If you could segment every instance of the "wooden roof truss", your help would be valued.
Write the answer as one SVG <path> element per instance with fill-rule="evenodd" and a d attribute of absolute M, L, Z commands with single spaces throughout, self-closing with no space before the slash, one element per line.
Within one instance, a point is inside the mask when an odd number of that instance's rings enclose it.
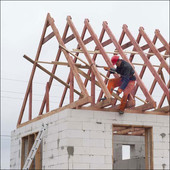
<path fill-rule="evenodd" d="M 103 22 L 102 29 L 98 39 L 98 37 L 90 24 L 88 19 L 85 19 L 83 29 L 80 36 L 70 16 L 67 17 L 67 20 L 63 35 L 61 36 L 54 22 L 54 20 L 48 13 L 44 26 L 39 45 L 36 56 L 34 60 L 25 55 L 23 56 L 34 65 L 33 66 L 26 92 L 17 124 L 19 126 L 21 123 L 27 101 L 29 97 L 29 112 L 28 121 L 32 120 L 32 85 L 35 72 L 37 67 L 46 73 L 50 76 L 49 80 L 46 85 L 46 91 L 43 98 L 41 107 L 38 115 L 43 115 L 44 109 L 46 106 L 46 112 L 50 112 L 49 93 L 53 80 L 57 80 L 61 84 L 65 86 L 59 104 L 58 111 L 67 108 L 79 108 L 101 110 L 99 109 L 115 111 L 119 105 L 119 102 L 121 98 L 114 93 L 111 95 L 107 88 L 107 83 L 110 76 L 108 71 L 105 75 L 101 73 L 96 61 L 98 56 L 105 61 L 101 65 L 107 66 L 111 68 L 114 66 L 111 63 L 109 54 L 105 48 L 112 44 L 112 49 L 116 49 L 111 54 L 119 54 L 121 58 L 129 62 L 134 67 L 137 65 L 143 66 L 140 72 L 135 71 L 136 79 L 136 85 L 129 97 L 126 110 L 128 111 L 128 109 L 143 112 L 155 108 L 155 111 L 169 112 L 168 106 L 162 107 L 166 97 L 169 103 L 169 89 L 170 83 L 166 79 L 164 72 L 169 75 L 170 70 L 166 60 L 169 59 L 170 51 L 170 46 L 161 34 L 159 30 L 156 30 L 152 41 L 145 32 L 143 27 L 140 27 L 136 40 L 133 36 L 126 25 L 123 25 L 122 32 L 118 41 L 117 40 L 109 27 L 107 22 Z M 40 52 L 44 44 L 47 42 L 55 36 L 59 45 L 55 61 L 47 62 L 54 65 L 51 72 L 41 65 L 42 61 L 39 61 Z M 60 78 L 55 75 L 58 65 L 65 65 L 70 67 L 70 70 L 66 83 Z M 147 68 L 148 68 L 154 79 L 150 89 L 148 89 L 142 79 Z M 159 103 L 156 103 L 152 95 L 156 85 L 158 83 L 163 93 Z M 71 41 L 76 39 L 77 45 L 75 50 L 71 51 L 66 47 L 67 43 L 73 42 Z M 152 56 L 156 56 L 160 63 L 160 64 L 156 66 L 151 64 L 150 59 Z M 137 63 L 132 63 L 136 55 L 142 59 L 144 63 L 143 64 Z M 63 105 L 68 88 L 69 90 L 69 103 L 63 107 Z M 86 46 L 90 43 L 95 44 L 93 52 L 90 52 Z M 142 99 L 136 95 L 139 88 L 140 88 L 144 99 Z M 135 98 L 143 102 L 143 105 L 135 105 Z M 67 62 L 60 61 L 60 57 L 63 52 Z M 46 36 L 46 29 L 51 26 L 52 32 Z M 159 49 L 155 46 L 158 39 L 162 45 Z M 107 100 L 100 102 L 100 98 L 105 94 Z M 76 80 L 80 90 L 75 89 L 74 84 Z M 91 87 L 90 92 L 87 88 L 88 82 L 91 82 Z M 129 52 L 124 50 L 132 47 L 132 50 L 127 57 Z M 147 44 L 140 45 L 141 38 Z M 97 95 L 96 91 L 96 86 L 101 90 Z M 74 94 L 76 94 L 80 97 L 75 101 Z M 123 44 L 124 39 L 129 40 Z M 79 57 L 81 53 L 85 57 Z M 120 76 L 116 74 L 113 76 L 117 77 Z M 91 35 L 86 39 L 86 35 Z M 105 35 L 108 39 L 104 40 Z M 73 32 L 68 35 L 69 31 Z M 139 131 L 143 131 L 143 129 L 139 129 Z M 123 129 L 120 133 L 124 133 Z M 84 78 L 83 82 L 82 76 Z"/>

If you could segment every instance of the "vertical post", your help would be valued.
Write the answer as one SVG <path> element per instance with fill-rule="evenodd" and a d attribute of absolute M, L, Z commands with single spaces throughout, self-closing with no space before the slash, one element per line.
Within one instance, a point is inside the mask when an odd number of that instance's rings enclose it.
<path fill-rule="evenodd" d="M 148 170 L 149 169 L 148 160 L 148 130 L 149 129 L 145 128 L 145 169 Z"/>
<path fill-rule="evenodd" d="M 28 120 L 31 120 L 32 118 L 32 85 L 31 83 L 29 94 L 29 115 Z"/>
<path fill-rule="evenodd" d="M 92 70 L 91 75 L 91 96 L 92 100 L 91 105 L 94 105 L 95 103 L 95 75 Z"/>
<path fill-rule="evenodd" d="M 74 90 L 73 92 L 74 86 L 74 77 L 73 72 L 70 67 L 70 102 L 71 104 L 74 100 Z"/>
<path fill-rule="evenodd" d="M 29 135 L 28 138 L 28 155 L 26 156 L 28 156 L 30 152 L 34 142 L 34 135 Z M 34 161 L 32 161 L 30 168 L 31 169 L 33 169 L 34 165 Z"/>
<path fill-rule="evenodd" d="M 114 126 L 112 124 L 112 169 L 114 169 L 114 132 L 113 134 L 114 130 Z"/>
<path fill-rule="evenodd" d="M 26 137 L 24 137 L 23 139 L 22 137 L 22 142 L 21 155 L 21 170 L 23 168 L 25 160 L 25 143 Z"/>
<path fill-rule="evenodd" d="M 153 170 L 154 169 L 153 164 L 153 130 L 151 127 L 149 130 L 149 135 L 150 141 L 149 139 L 150 143 L 149 142 L 150 148 L 149 146 L 150 149 L 150 169 Z"/>
<path fill-rule="evenodd" d="M 47 82 L 46 87 L 46 112 L 49 112 L 49 82 Z"/>

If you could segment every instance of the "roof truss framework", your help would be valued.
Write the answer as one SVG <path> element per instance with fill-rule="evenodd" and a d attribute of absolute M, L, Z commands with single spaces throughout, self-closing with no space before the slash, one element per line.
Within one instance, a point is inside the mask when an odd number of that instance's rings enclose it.
<path fill-rule="evenodd" d="M 25 55 L 24 57 L 33 64 L 33 66 L 23 103 L 17 125 L 21 124 L 22 119 L 27 101 L 29 96 L 29 122 L 32 118 L 32 84 L 35 72 L 37 67 L 46 73 L 50 76 L 49 80 L 46 85 L 46 91 L 43 98 L 39 113 L 39 115 L 43 115 L 44 108 L 46 105 L 46 112 L 50 112 L 49 101 L 49 93 L 53 80 L 56 80 L 65 86 L 63 92 L 59 105 L 59 109 L 70 108 L 79 108 L 88 103 L 92 104 L 85 109 L 94 109 L 115 110 L 119 106 L 118 102 L 121 98 L 114 93 L 111 95 L 107 88 L 107 83 L 110 73 L 108 72 L 104 76 L 99 70 L 96 61 L 99 53 L 105 62 L 104 66 L 113 67 L 108 54 L 105 49 L 106 46 L 113 45 L 115 49 L 113 53 L 118 54 L 125 60 L 130 63 L 132 67 L 136 66 L 133 62 L 135 55 L 139 55 L 144 62 L 144 64 L 138 64 L 143 66 L 139 74 L 136 70 L 135 74 L 137 79 L 137 83 L 129 98 L 127 106 L 134 110 L 144 111 L 155 108 L 160 110 L 166 98 L 169 102 L 169 93 L 168 91 L 170 83 L 165 81 L 165 77 L 162 70 L 163 69 L 169 74 L 169 67 L 166 61 L 170 53 L 169 48 L 170 46 L 160 33 L 160 31 L 156 30 L 152 42 L 149 38 L 141 26 L 136 40 L 128 29 L 127 25 L 123 25 L 122 32 L 118 41 L 117 40 L 106 22 L 103 22 L 103 26 L 99 38 L 98 38 L 90 24 L 88 19 L 85 19 L 81 37 L 74 25 L 70 16 L 68 16 L 65 28 L 62 37 L 54 23 L 54 19 L 48 13 L 44 26 L 37 53 L 34 61 Z M 49 71 L 43 67 L 38 63 L 41 50 L 43 45 L 54 37 L 57 39 L 59 46 L 55 60 L 52 62 L 53 66 L 52 71 Z M 65 82 L 55 75 L 57 68 L 59 64 L 70 66 L 70 71 L 66 82 Z M 152 85 L 149 90 L 145 85 L 142 79 L 146 69 L 147 67 L 154 78 Z M 155 88 L 157 82 L 163 92 L 163 94 L 157 106 L 152 94 Z M 71 52 L 67 49 L 66 44 L 71 42 L 72 40 L 76 40 L 77 44 L 76 50 Z M 157 71 L 151 63 L 149 59 L 153 56 L 156 56 L 159 60 L 161 64 L 156 67 L 159 67 Z M 93 56 L 90 55 L 90 51 L 86 47 L 90 42 L 95 44 Z M 63 104 L 68 88 L 69 92 L 70 104 L 63 106 Z M 136 96 L 139 86 L 145 98 L 144 100 Z M 142 105 L 135 106 L 135 97 L 144 102 Z M 60 55 L 63 53 L 68 63 L 60 62 Z M 130 47 L 134 47 L 128 59 L 127 52 L 124 50 Z M 156 48 L 156 41 L 159 39 L 162 45 L 160 48 Z M 45 36 L 48 27 L 51 27 L 52 31 L 49 35 Z M 91 91 L 87 91 L 87 85 L 90 80 L 91 84 Z M 141 46 L 140 45 L 141 37 L 145 40 L 146 44 Z M 107 100 L 100 102 L 100 98 L 104 95 L 107 97 Z M 75 102 L 74 93 L 79 94 L 79 99 Z M 79 57 L 80 53 L 83 53 L 87 61 Z M 76 80 L 80 90 L 75 89 L 74 84 Z M 123 43 L 125 35 L 129 41 L 124 44 Z M 100 88 L 99 94 L 96 93 L 96 87 Z M 70 29 L 72 35 L 67 35 Z M 104 41 L 104 36 L 110 37 Z M 89 37 L 85 39 L 87 32 Z M 77 63 L 79 60 L 83 65 Z M 143 51 L 148 50 L 147 54 Z M 165 55 L 160 54 L 164 51 Z M 118 77 L 118 74 L 113 76 Z M 84 77 L 84 83 L 82 78 L 82 77 Z M 87 73 L 83 70 L 87 70 Z"/>

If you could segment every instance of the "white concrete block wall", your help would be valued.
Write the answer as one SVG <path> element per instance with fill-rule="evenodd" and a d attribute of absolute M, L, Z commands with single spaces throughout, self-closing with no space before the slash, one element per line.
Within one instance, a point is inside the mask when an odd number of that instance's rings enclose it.
<path fill-rule="evenodd" d="M 121 116 L 118 113 L 97 111 L 83 110 L 68 109 L 52 115 L 48 117 L 35 122 L 29 124 L 16 130 L 11 133 L 11 154 L 10 163 L 11 169 L 20 169 L 21 159 L 21 137 L 40 131 L 42 123 L 48 123 L 48 128 L 45 134 L 43 141 L 43 153 L 42 168 L 45 169 L 112 169 L 112 124 L 125 124 L 140 125 L 153 126 L 154 154 L 154 169 L 163 169 L 161 165 L 165 164 L 165 169 L 169 169 L 169 117 L 161 115 L 138 114 L 132 113 L 134 114 L 126 113 Z M 73 149 L 73 155 L 70 155 L 70 151 L 69 148 Z M 164 137 L 160 136 L 161 133 Z"/>

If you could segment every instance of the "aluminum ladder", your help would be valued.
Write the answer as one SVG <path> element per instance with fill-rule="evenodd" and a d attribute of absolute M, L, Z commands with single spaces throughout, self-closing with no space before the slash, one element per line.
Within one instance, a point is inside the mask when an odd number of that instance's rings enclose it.
<path fill-rule="evenodd" d="M 30 151 L 28 156 L 23 167 L 23 170 L 27 170 L 29 169 L 34 158 L 36 153 L 39 146 L 42 141 L 43 136 L 45 131 L 46 131 L 48 124 L 44 125 L 45 124 L 42 124 L 42 128 L 39 132 Z"/>

